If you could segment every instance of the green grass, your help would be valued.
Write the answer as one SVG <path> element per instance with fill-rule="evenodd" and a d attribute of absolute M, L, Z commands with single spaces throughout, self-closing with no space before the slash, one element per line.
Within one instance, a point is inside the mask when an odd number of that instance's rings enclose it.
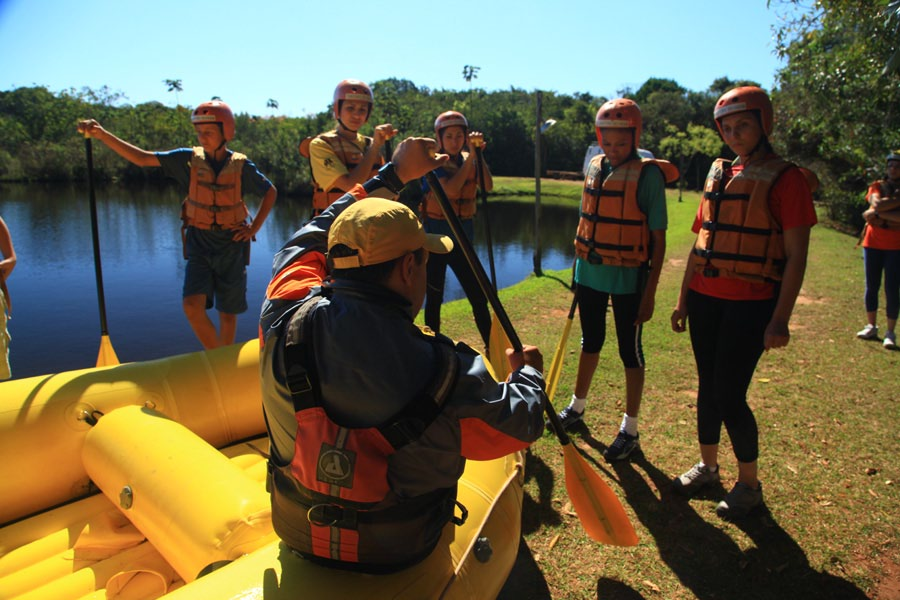
<path fill-rule="evenodd" d="M 669 321 L 692 237 L 689 230 L 699 196 L 687 192 L 682 203 L 670 189 L 668 249 L 653 320 L 643 328 L 647 373 L 640 423 L 643 455 L 621 465 L 607 465 L 601 453 L 617 432 L 624 403 L 624 377 L 611 333 L 590 390 L 584 428 L 574 431 L 573 442 L 618 494 L 639 535 L 639 546 L 624 549 L 601 545 L 587 538 L 567 499 L 561 447 L 548 433 L 528 451 L 521 556 L 501 597 L 518 599 L 539 598 L 895 598 L 900 551 L 897 543 L 900 518 L 900 412 L 896 398 L 900 353 L 883 350 L 880 343 L 857 340 L 853 334 L 864 324 L 862 260 L 854 238 L 820 225 L 813 229 L 806 279 L 791 322 L 790 346 L 763 355 L 748 396 L 760 428 L 760 475 L 768 508 L 737 524 L 720 521 L 713 508 L 735 481 L 736 469 L 727 435 L 723 432 L 721 452 L 723 487 L 687 502 L 672 496 L 668 482 L 698 460 L 695 423 L 696 373 L 688 335 L 672 333 Z M 560 270 L 500 291 L 500 296 L 523 342 L 539 345 L 548 366 L 558 342 L 571 299 L 567 286 L 571 273 Z M 444 306 L 444 333 L 477 346 L 477 335 L 466 300 Z M 553 404 L 559 410 L 569 401 L 578 360 L 580 332 L 577 319 L 565 349 L 563 372 Z M 542 181 L 543 198 L 551 198 L 548 187 L 572 198 L 578 196 L 578 184 Z M 496 177 L 498 189 L 534 190 L 533 180 L 510 181 Z"/>

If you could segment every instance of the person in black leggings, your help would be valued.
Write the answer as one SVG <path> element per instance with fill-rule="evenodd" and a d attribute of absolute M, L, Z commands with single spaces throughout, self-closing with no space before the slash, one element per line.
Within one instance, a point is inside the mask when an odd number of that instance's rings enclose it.
<path fill-rule="evenodd" d="M 671 318 L 673 331 L 684 332 L 690 324 L 690 337 L 698 371 L 697 430 L 701 461 L 672 481 L 675 492 L 688 496 L 720 480 L 718 457 L 720 432 L 723 424 L 731 440 L 738 467 L 737 483 L 715 509 L 720 517 L 731 519 L 745 516 L 763 502 L 762 486 L 758 478 L 758 427 L 746 395 L 762 352 L 786 346 L 790 339 L 788 324 L 804 278 L 811 227 L 817 222 L 810 189 L 815 176 L 775 155 L 768 140 L 773 124 L 773 109 L 766 92 L 755 86 L 745 86 L 729 91 L 718 100 L 713 114 L 723 140 L 738 157 L 735 161 L 715 160 L 710 170 L 692 231 L 698 235 L 687 261 L 681 292 Z"/>

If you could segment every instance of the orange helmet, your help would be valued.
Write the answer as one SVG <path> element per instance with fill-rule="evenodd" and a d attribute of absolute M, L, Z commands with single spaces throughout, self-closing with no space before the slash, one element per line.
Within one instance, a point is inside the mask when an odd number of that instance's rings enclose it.
<path fill-rule="evenodd" d="M 342 101 L 347 100 L 353 100 L 367 102 L 369 105 L 369 110 L 367 114 L 371 113 L 372 106 L 374 103 L 374 96 L 370 87 L 365 83 L 359 80 L 351 79 L 345 79 L 340 82 L 335 89 L 333 97 L 333 114 L 336 119 L 340 120 L 340 110 Z"/>
<path fill-rule="evenodd" d="M 595 127 L 598 143 L 602 143 L 601 128 L 624 128 L 633 129 L 635 151 L 638 147 L 642 129 L 642 115 L 639 106 L 633 100 L 622 98 L 608 101 L 601 106 L 596 115 L 595 122 Z"/>
<path fill-rule="evenodd" d="M 714 107 L 714 117 L 718 130 L 722 135 L 721 119 L 727 115 L 747 111 L 757 111 L 764 135 L 768 138 L 771 134 L 773 127 L 773 108 L 769 97 L 761 88 L 754 86 L 745 86 L 732 89 L 721 96 Z"/>
<path fill-rule="evenodd" d="M 462 113 L 455 111 L 447 111 L 442 113 L 435 119 L 434 126 L 435 135 L 439 136 L 442 129 L 453 126 L 460 126 L 467 130 L 468 128 L 468 121 Z"/>
<path fill-rule="evenodd" d="M 220 124 L 225 140 L 229 141 L 235 137 L 235 118 L 229 106 L 225 103 L 219 100 L 214 100 L 201 103 L 195 108 L 191 116 L 191 121 L 194 125 L 208 123 L 216 123 Z"/>

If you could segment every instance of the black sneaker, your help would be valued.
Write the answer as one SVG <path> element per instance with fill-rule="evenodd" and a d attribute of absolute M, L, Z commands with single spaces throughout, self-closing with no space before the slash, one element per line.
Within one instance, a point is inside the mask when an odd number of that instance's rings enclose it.
<path fill-rule="evenodd" d="M 617 436 L 613 442 L 604 452 L 604 457 L 609 461 L 626 459 L 634 450 L 639 449 L 639 432 L 633 436 L 625 432 L 620 430 Z"/>
<path fill-rule="evenodd" d="M 576 412 L 570 405 L 558 412 L 558 417 L 562 425 L 564 430 L 568 430 L 572 425 L 583 420 L 584 411 L 580 412 Z M 552 432 L 554 431 L 551 421 L 548 419 L 546 422 L 547 429 Z"/>

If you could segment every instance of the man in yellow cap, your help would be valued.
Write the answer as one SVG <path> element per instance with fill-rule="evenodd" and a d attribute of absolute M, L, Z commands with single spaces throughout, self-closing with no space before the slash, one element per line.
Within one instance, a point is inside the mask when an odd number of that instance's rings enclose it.
<path fill-rule="evenodd" d="M 446 161 L 446 155 L 434 155 L 435 141 L 411 138 L 398 145 L 394 159 L 363 185 L 359 184 L 300 229 L 276 255 L 260 323 L 263 402 L 271 443 L 269 486 L 275 531 L 289 547 L 305 558 L 333 567 L 376 573 L 402 569 L 429 556 L 445 528 L 463 523 L 466 511 L 456 505 L 456 486 L 467 459 L 490 460 L 525 448 L 541 435 L 544 391 L 542 356 L 536 347 L 526 346 L 521 353 L 508 352 L 511 374 L 506 382 L 496 383 L 478 352 L 413 324 L 425 296 L 427 259 L 430 253 L 447 253 L 453 247 L 449 237 L 425 233 L 415 214 L 400 202 L 366 196 L 386 190 L 397 195 L 405 182 L 418 178 Z"/>

